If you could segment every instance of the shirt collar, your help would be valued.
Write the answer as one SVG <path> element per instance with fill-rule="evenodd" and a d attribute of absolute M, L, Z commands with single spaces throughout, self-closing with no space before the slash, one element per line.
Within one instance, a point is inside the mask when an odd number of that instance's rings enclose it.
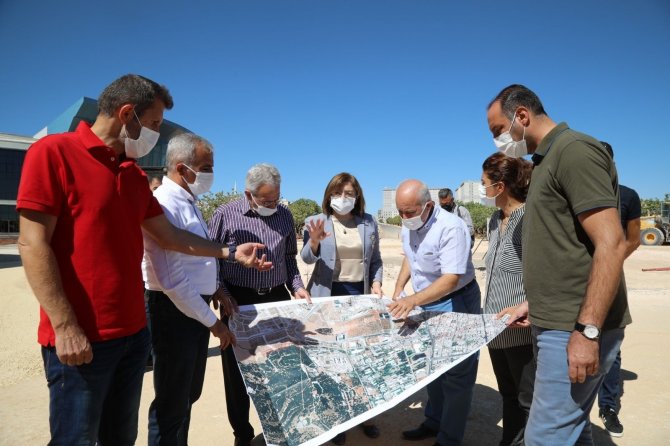
<path fill-rule="evenodd" d="M 97 135 L 92 132 L 91 128 L 92 124 L 82 120 L 79 123 L 76 129 L 76 133 L 85 147 L 89 151 L 94 148 L 103 147 L 113 150 L 104 143 Z"/>
<path fill-rule="evenodd" d="M 440 207 L 434 204 L 430 215 L 427 220 L 421 228 L 417 229 L 417 232 L 427 232 L 435 221 L 436 219 L 437 214 L 443 211 Z"/>
<path fill-rule="evenodd" d="M 159 187 L 166 187 L 168 191 L 170 191 L 176 194 L 181 198 L 187 200 L 192 203 L 196 201 L 195 197 L 174 181 L 169 178 L 168 176 L 164 176 L 162 181 L 162 185 Z"/>
<path fill-rule="evenodd" d="M 563 122 L 554 127 L 542 140 L 531 158 L 533 163 L 538 166 L 546 156 L 559 134 L 568 129 L 567 123 Z"/>
<path fill-rule="evenodd" d="M 258 215 L 251 207 L 249 201 L 246 196 L 247 195 L 243 193 L 243 195 L 241 199 L 241 209 L 243 214 L 247 214 L 252 213 Z"/>

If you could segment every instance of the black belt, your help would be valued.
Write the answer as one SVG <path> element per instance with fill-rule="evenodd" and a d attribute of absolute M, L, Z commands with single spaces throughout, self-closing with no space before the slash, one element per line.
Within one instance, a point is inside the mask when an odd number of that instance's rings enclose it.
<path fill-rule="evenodd" d="M 230 285 L 235 288 L 249 291 L 255 293 L 260 296 L 268 294 L 277 289 L 281 287 L 284 287 L 284 283 L 272 287 L 258 288 L 253 288 L 240 286 L 226 283 L 227 286 Z"/>
<path fill-rule="evenodd" d="M 461 288 L 455 291 L 448 294 L 436 301 L 437 302 L 443 302 L 448 300 L 458 295 L 462 292 L 466 291 L 476 285 L 476 279 L 473 279 L 473 280 Z"/>

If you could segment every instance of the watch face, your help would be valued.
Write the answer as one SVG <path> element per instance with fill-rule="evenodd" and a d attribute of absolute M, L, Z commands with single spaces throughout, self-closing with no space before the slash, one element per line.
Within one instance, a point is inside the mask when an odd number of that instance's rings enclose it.
<path fill-rule="evenodd" d="M 598 337 L 599 333 L 599 331 L 597 327 L 593 326 L 589 326 L 587 325 L 584 330 L 584 332 L 583 332 L 585 336 L 591 339 L 594 339 Z"/>

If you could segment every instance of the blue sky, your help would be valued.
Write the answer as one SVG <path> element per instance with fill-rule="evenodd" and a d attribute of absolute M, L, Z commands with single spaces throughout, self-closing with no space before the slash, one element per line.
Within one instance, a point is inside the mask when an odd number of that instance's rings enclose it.
<path fill-rule="evenodd" d="M 0 132 L 32 135 L 82 96 L 96 97 L 105 86 L 123 73 L 136 72 L 169 86 L 176 106 L 164 116 L 208 138 L 216 146 L 215 190 L 230 190 L 234 182 L 242 187 L 247 168 L 260 161 L 276 164 L 283 175 L 282 195 L 290 200 L 306 197 L 320 201 L 327 182 L 337 172 L 348 171 L 359 177 L 371 214 L 381 206 L 382 190 L 412 176 L 432 186 L 457 187 L 463 180 L 480 178 L 482 161 L 496 149 L 486 126 L 485 107 L 500 89 L 512 83 L 523 83 L 539 94 L 550 117 L 613 144 L 621 182 L 636 189 L 643 198 L 661 197 L 670 190 L 670 112 L 670 4 L 666 0 L 537 2 L 395 0 L 141 1 L 118 0 L 113 2 L 0 0 L 0 52 L 4 61 L 0 76 Z"/>

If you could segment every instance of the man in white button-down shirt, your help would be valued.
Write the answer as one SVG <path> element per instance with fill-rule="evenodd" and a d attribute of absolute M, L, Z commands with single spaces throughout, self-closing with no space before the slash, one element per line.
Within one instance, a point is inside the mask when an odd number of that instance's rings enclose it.
<path fill-rule="evenodd" d="M 143 267 L 154 360 L 154 376 L 155 398 L 149 409 L 149 445 L 168 444 L 187 444 L 191 406 L 198 400 L 203 386 L 210 332 L 220 339 L 223 348 L 234 342 L 234 337 L 208 305 L 217 290 L 217 263 L 215 258 L 191 256 L 163 249 L 150 237 L 144 234 L 145 255 Z M 196 204 L 197 195 L 208 192 L 213 180 L 213 149 L 208 140 L 186 132 L 171 139 L 167 151 L 167 175 L 154 193 L 169 221 L 178 228 L 184 229 L 207 239 L 208 229 Z"/>
<path fill-rule="evenodd" d="M 427 186 L 419 180 L 406 180 L 398 186 L 396 194 L 396 205 L 403 224 L 401 236 L 405 258 L 397 279 L 393 297 L 394 302 L 389 305 L 389 311 L 394 318 L 404 320 L 417 305 L 425 311 L 480 313 L 480 290 L 475 278 L 470 249 L 470 234 L 464 221 L 455 215 L 442 209 L 432 201 Z M 469 412 L 478 366 L 478 355 L 474 354 L 446 372 L 427 386 L 428 400 L 425 411 L 425 420 L 419 427 L 402 433 L 405 440 L 420 440 L 434 436 L 438 439 L 434 445 L 443 446 L 459 445 L 463 438 L 467 416 Z M 403 290 L 411 277 L 415 293 L 407 296 Z"/>

